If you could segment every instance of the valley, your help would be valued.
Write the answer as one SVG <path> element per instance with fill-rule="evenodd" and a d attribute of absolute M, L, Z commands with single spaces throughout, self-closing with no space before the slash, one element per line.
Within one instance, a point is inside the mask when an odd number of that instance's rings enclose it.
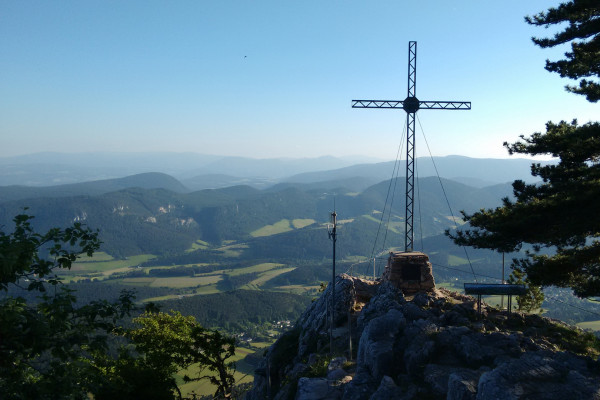
<path fill-rule="evenodd" d="M 78 301 L 84 304 L 99 299 L 116 300 L 122 290 L 134 290 L 139 306 L 152 302 L 164 310 L 176 310 L 195 317 L 202 325 L 222 330 L 239 338 L 237 356 L 240 382 L 248 382 L 256 362 L 254 353 L 269 345 L 285 328 L 285 321 L 294 321 L 331 279 L 332 245 L 327 235 L 329 214 L 334 206 L 339 218 L 337 248 L 336 272 L 371 278 L 381 276 L 389 250 L 398 248 L 404 237 L 404 193 L 389 193 L 390 188 L 403 188 L 403 177 L 367 184 L 364 175 L 335 180 L 338 175 L 324 174 L 328 181 L 312 181 L 320 175 L 299 175 L 296 182 L 287 182 L 261 189 L 245 185 L 190 191 L 176 179 L 165 174 L 150 173 L 107 181 L 38 188 L 0 187 L 0 225 L 11 227 L 13 217 L 23 212 L 35 216 L 32 222 L 37 232 L 81 223 L 99 232 L 102 246 L 92 257 L 81 257 L 70 269 L 58 272 L 66 286 L 76 291 Z M 445 178 L 425 177 L 417 180 L 415 239 L 416 249 L 429 254 L 437 285 L 461 292 L 463 282 L 499 282 L 502 256 L 490 251 L 458 248 L 442 232 L 461 225 L 460 210 L 468 212 L 500 205 L 500 198 L 511 195 L 511 185 L 505 184 L 478 187 Z M 572 297 L 568 291 L 552 290 L 543 307 L 545 315 L 598 330 L 599 305 Z M 205 395 L 210 387 L 190 383 L 185 389 Z M 488 303 L 499 304 L 499 298 L 489 298 Z"/>

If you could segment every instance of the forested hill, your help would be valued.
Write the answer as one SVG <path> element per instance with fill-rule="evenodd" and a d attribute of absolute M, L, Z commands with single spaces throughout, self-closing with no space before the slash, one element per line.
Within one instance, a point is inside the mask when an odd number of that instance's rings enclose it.
<path fill-rule="evenodd" d="M 161 173 L 151 172 L 153 173 L 142 173 L 122 178 L 108 179 L 79 183 L 39 187 L 14 185 L 8 186 L 0 186 L 0 201 L 18 200 L 45 197 L 63 197 L 87 195 L 88 196 L 93 196 L 130 188 L 138 188 L 153 189 L 160 188 L 179 193 L 189 192 L 189 189 L 176 179 L 169 175 Z"/>
<path fill-rule="evenodd" d="M 334 190 L 316 186 L 284 186 L 279 189 L 260 190 L 246 186 L 182 193 L 164 189 L 130 188 L 97 195 L 68 196 L 59 198 L 48 196 L 1 202 L 0 207 L 0 223 L 10 227 L 12 217 L 28 207 L 27 213 L 35 216 L 34 224 L 38 230 L 45 230 L 57 226 L 64 227 L 78 221 L 100 230 L 103 243 L 102 250 L 114 256 L 121 257 L 144 253 L 158 255 L 181 254 L 199 239 L 212 247 L 234 243 L 244 244 L 244 251 L 259 257 L 269 257 L 288 248 L 296 253 L 302 249 L 302 257 L 321 257 L 326 248 L 321 242 L 324 233 L 315 231 L 323 228 L 335 203 L 340 222 L 340 247 L 349 255 L 364 255 L 363 250 L 372 245 L 388 197 L 388 204 L 393 201 L 391 218 L 386 211 L 384 222 L 390 220 L 390 237 L 402 231 L 404 212 L 403 177 L 396 181 L 385 181 L 369 187 L 360 193 L 340 187 Z M 511 194 L 510 185 L 500 185 L 479 189 L 442 178 L 443 192 L 437 177 L 418 179 L 415 215 L 419 220 L 416 237 L 436 235 L 454 226 L 452 215 L 459 216 L 459 210 L 473 211 L 480 208 L 498 205 L 501 197 Z M 446 203 L 444 190 L 453 209 L 451 214 Z M 388 195 L 388 188 L 396 189 L 396 196 Z"/>

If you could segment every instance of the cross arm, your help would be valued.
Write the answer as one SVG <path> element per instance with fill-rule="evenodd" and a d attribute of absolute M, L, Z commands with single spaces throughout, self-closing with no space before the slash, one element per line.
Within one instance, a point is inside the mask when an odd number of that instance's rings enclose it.
<path fill-rule="evenodd" d="M 418 109 L 437 109 L 460 110 L 471 110 L 471 102 L 455 101 L 417 101 Z M 404 101 L 388 100 L 352 100 L 352 108 L 374 108 L 391 109 L 395 108 L 404 109 Z"/>
<path fill-rule="evenodd" d="M 419 109 L 434 109 L 467 110 L 471 110 L 471 102 L 453 101 L 419 101 Z"/>
<path fill-rule="evenodd" d="M 403 101 L 387 100 L 352 100 L 352 108 L 398 108 L 403 109 Z"/>

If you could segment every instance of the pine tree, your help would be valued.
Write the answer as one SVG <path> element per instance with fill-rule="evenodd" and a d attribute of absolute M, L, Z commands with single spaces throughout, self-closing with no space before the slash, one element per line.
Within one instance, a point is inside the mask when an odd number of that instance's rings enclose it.
<path fill-rule="evenodd" d="M 555 61 L 546 60 L 546 67 L 548 71 L 559 73 L 561 77 L 566 77 L 572 79 L 581 79 L 578 86 L 565 86 L 568 91 L 583 95 L 591 102 L 597 102 L 600 98 L 600 82 L 582 78 L 597 77 L 600 73 L 600 2 L 596 0 L 575 0 L 561 4 L 555 8 L 551 8 L 547 11 L 525 18 L 526 22 L 533 25 L 548 27 L 561 24 L 568 23 L 567 27 L 550 38 L 532 38 L 534 43 L 543 48 L 552 47 L 571 42 L 571 51 L 564 54 L 566 59 Z"/>
<path fill-rule="evenodd" d="M 524 272 L 517 268 L 515 268 L 509 276 L 508 283 L 513 284 L 520 284 L 527 285 L 528 289 L 525 294 L 516 297 L 517 305 L 518 310 L 529 312 L 540 309 L 544 299 L 544 295 L 540 287 L 532 285 Z"/>
<path fill-rule="evenodd" d="M 532 164 L 531 174 L 541 179 L 542 183 L 529 185 L 519 179 L 512 184 L 515 200 L 503 199 L 503 206 L 495 209 L 481 210 L 471 215 L 462 214 L 470 229 L 447 234 L 458 244 L 509 252 L 521 250 L 524 244 L 528 246 L 523 258 L 514 260 L 513 268 L 525 272 L 533 285 L 571 287 L 579 297 L 600 296 L 600 200 L 600 122 L 590 122 L 580 126 L 575 120 L 570 123 L 563 121 L 559 123 L 547 122 L 545 133 L 535 133 L 529 137 L 520 136 L 521 140 L 512 144 L 504 143 L 510 154 L 551 155 L 559 160 L 556 165 Z M 600 76 L 600 3 L 596 0 L 574 0 L 527 19 L 530 24 L 549 25 L 567 21 L 569 25 L 552 39 L 533 39 L 536 44 L 546 48 L 572 40 L 573 53 L 566 53 L 567 60 L 548 62 L 547 69 L 573 78 Z M 589 101 L 596 102 L 600 97 L 600 86 L 592 81 L 582 80 L 578 88 L 568 88 L 572 92 L 586 95 Z M 587 39 L 582 42 L 574 42 L 579 38 Z"/>

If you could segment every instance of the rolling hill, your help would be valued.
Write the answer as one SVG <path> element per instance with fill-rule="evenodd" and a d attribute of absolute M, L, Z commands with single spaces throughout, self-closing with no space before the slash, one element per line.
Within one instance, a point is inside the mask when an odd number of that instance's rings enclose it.
<path fill-rule="evenodd" d="M 159 188 L 168 190 L 177 193 L 189 192 L 190 190 L 180 182 L 167 174 L 153 172 L 155 173 L 143 173 L 121 178 L 99 180 L 87 182 L 68 184 L 49 186 L 22 186 L 18 185 L 4 186 L 0 186 L 0 202 L 14 200 L 28 199 L 46 197 L 95 196 L 124 189 L 133 188 L 155 189 Z"/>
<path fill-rule="evenodd" d="M 35 215 L 34 225 L 41 231 L 56 226 L 67 226 L 76 221 L 83 222 L 94 229 L 100 229 L 103 245 L 102 250 L 114 256 L 123 257 L 138 254 L 152 254 L 166 256 L 182 253 L 199 239 L 216 247 L 233 242 L 243 244 L 245 257 L 284 257 L 317 258 L 328 257 L 329 250 L 323 225 L 328 219 L 334 203 L 341 221 L 339 245 L 340 255 L 349 256 L 370 254 L 381 221 L 390 221 L 387 243 L 399 243 L 403 228 L 404 206 L 403 179 L 386 181 L 370 186 L 361 192 L 341 187 L 330 189 L 313 184 L 299 185 L 284 185 L 266 190 L 261 190 L 247 186 L 237 186 L 184 193 L 164 189 L 130 188 L 94 195 L 89 192 L 108 190 L 116 184 L 112 181 L 105 181 L 74 185 L 77 190 L 89 193 L 84 195 L 57 197 L 48 196 L 0 202 L 0 223 L 9 226 L 12 217 L 28 207 L 28 213 Z M 500 198 L 510 194 L 510 185 L 498 185 L 487 188 L 476 188 L 449 180 L 442 179 L 443 191 L 437 178 L 417 179 L 416 236 L 427 237 L 441 233 L 445 229 L 454 227 L 452 215 L 458 216 L 459 210 L 470 211 L 499 204 Z M 144 183 L 144 178 L 148 178 L 147 185 L 151 185 L 155 176 L 179 190 L 181 186 L 171 177 L 160 175 L 139 175 L 134 177 L 117 180 L 119 184 Z M 396 194 L 387 200 L 393 200 L 390 216 L 388 207 L 382 217 L 389 187 L 396 187 Z M 451 213 L 444 197 L 444 191 L 453 209 Z"/>
<path fill-rule="evenodd" d="M 518 178 L 528 182 L 534 182 L 530 172 L 531 159 L 483 159 L 458 156 L 446 156 L 444 157 L 433 157 L 433 163 L 431 158 L 425 157 L 419 157 L 416 161 L 419 177 L 437 176 L 438 171 L 440 177 L 449 179 L 478 187 L 484 187 L 513 181 Z M 369 178 L 378 181 L 389 179 L 394 166 L 394 161 L 371 164 L 360 164 L 332 170 L 313 172 L 308 172 L 292 176 L 285 179 L 286 182 L 308 183 L 323 181 L 337 181 L 357 177 Z M 406 166 L 405 161 L 401 161 L 399 167 L 400 175 L 404 174 Z M 542 166 L 550 162 L 541 161 Z"/>

